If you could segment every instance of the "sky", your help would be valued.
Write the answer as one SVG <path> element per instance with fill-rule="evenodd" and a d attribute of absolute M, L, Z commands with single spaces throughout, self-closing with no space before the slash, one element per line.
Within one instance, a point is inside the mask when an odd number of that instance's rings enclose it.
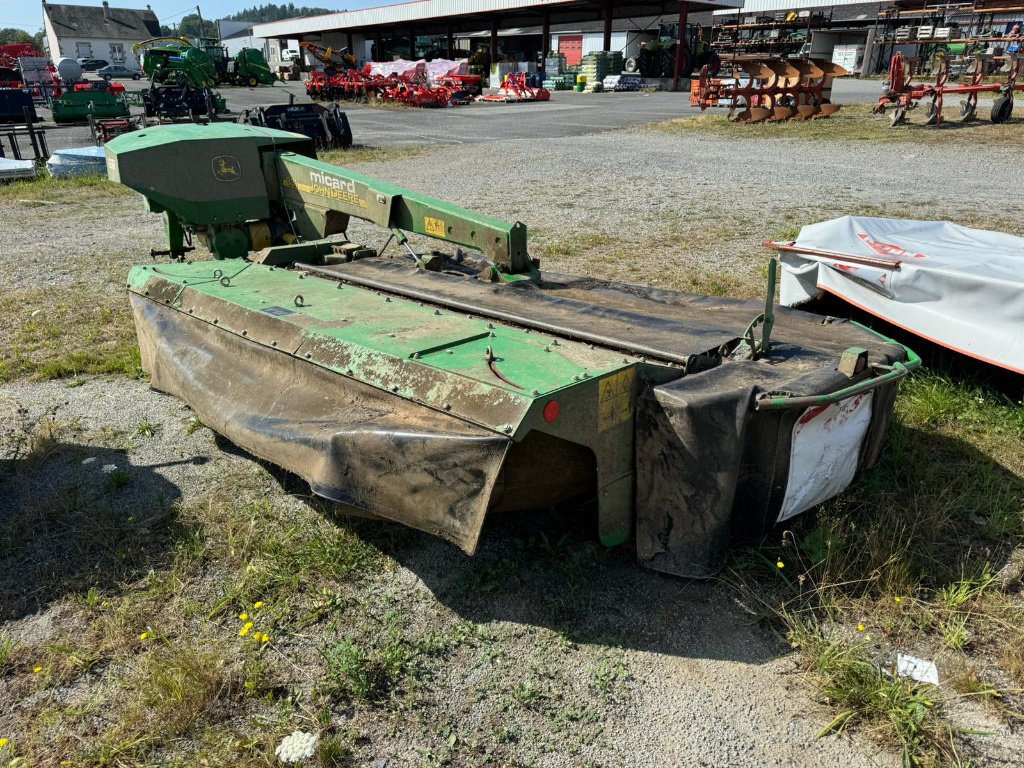
<path fill-rule="evenodd" d="M 17 27 L 33 33 L 42 28 L 42 9 L 39 0 L 0 0 L 0 27 Z M 175 21 L 195 10 L 195 5 L 186 6 L 187 0 L 110 0 L 111 7 L 143 8 L 149 3 L 163 24 Z M 204 19 L 217 19 L 246 8 L 280 0 L 200 0 L 200 8 Z M 304 0 L 291 0 L 297 6 L 320 7 L 338 10 L 353 10 L 390 4 L 399 0 Z M 101 6 L 101 0 L 69 0 L 69 4 Z"/>

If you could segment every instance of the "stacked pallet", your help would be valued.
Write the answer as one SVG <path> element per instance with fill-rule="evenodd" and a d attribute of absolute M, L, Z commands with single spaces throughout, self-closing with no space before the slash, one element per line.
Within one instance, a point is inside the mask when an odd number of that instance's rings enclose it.
<path fill-rule="evenodd" d="M 591 93 L 601 89 L 604 78 L 610 74 L 621 74 L 623 67 L 623 57 L 620 51 L 610 52 L 602 51 L 588 54 L 583 57 L 580 68 L 580 74 L 586 76 L 586 85 L 583 92 Z"/>
<path fill-rule="evenodd" d="M 638 91 L 648 87 L 642 75 L 630 74 L 623 75 L 608 75 L 603 79 L 602 86 L 604 91 L 627 92 Z"/>
<path fill-rule="evenodd" d="M 561 54 L 548 56 L 544 59 L 545 73 L 548 75 L 561 75 L 565 73 L 566 69 L 566 60 L 565 56 Z"/>
<path fill-rule="evenodd" d="M 575 82 L 575 74 L 559 74 L 555 75 L 550 75 L 546 76 L 543 82 L 543 87 L 551 91 L 556 91 L 571 90 Z"/>

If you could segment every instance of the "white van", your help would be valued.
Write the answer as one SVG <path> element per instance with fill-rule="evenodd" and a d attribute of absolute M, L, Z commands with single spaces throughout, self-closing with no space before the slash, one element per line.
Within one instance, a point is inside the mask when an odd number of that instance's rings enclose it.
<path fill-rule="evenodd" d="M 284 49 L 281 53 L 281 60 L 284 62 L 290 62 L 298 60 L 300 57 L 300 52 L 296 49 Z"/>

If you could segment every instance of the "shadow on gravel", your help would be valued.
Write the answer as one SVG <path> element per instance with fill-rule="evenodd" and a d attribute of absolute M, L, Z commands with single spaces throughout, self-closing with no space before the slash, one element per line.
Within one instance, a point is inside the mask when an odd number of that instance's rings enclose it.
<path fill-rule="evenodd" d="M 102 593 L 145 575 L 174 543 L 165 526 L 172 521 L 180 490 L 155 471 L 158 467 L 179 463 L 202 463 L 205 459 L 197 458 L 151 466 L 132 466 L 125 451 L 61 442 L 42 442 L 14 454 L 15 458 L 0 459 L 0 621 L 19 619 L 69 594 L 86 594 L 91 587 Z"/>
<path fill-rule="evenodd" d="M 418 576 L 439 601 L 462 618 L 481 623 L 500 621 L 549 628 L 576 642 L 644 650 L 681 657 L 727 659 L 756 665 L 789 651 L 788 646 L 736 603 L 736 591 L 722 582 L 685 580 L 643 569 L 637 564 L 633 544 L 607 549 L 598 542 L 596 505 L 592 503 L 567 503 L 555 509 L 493 515 L 487 520 L 476 555 L 469 557 L 451 543 L 393 522 L 354 517 L 349 507 L 318 499 L 311 502 L 321 513 L 352 530 Z M 283 491 L 310 501 L 309 485 L 298 476 L 256 459 L 276 479 Z M 219 437 L 218 446 L 241 455 L 249 455 Z"/>
<path fill-rule="evenodd" d="M 470 558 L 449 544 L 415 530 L 396 536 L 395 531 L 374 531 L 368 526 L 360 533 L 419 576 L 439 601 L 465 619 L 477 622 L 503 621 L 549 628 L 576 642 L 641 650 L 682 657 L 722 659 L 758 664 L 785 653 L 789 648 L 735 603 L 735 591 L 722 582 L 685 580 L 650 571 L 637 565 L 632 542 L 608 550 L 598 543 L 596 509 L 591 505 L 567 506 L 560 509 L 500 515 L 487 522 L 477 554 Z"/>
<path fill-rule="evenodd" d="M 763 620 L 740 607 L 740 591 L 720 580 L 696 581 L 666 576 L 639 567 L 632 543 L 607 550 L 597 540 L 596 507 L 587 503 L 568 504 L 556 509 L 492 516 L 485 527 L 477 554 L 471 557 L 436 537 L 389 522 L 352 518 L 347 507 L 317 500 L 312 504 L 323 513 L 346 525 L 421 578 L 437 599 L 461 617 L 476 622 L 503 621 L 552 629 L 574 641 L 656 652 L 680 657 L 722 659 L 758 664 L 789 652 L 789 647 Z M 998 515 L 1012 512 L 1007 506 L 1024 491 L 1021 479 L 965 441 L 912 429 L 894 427 L 891 445 L 879 464 L 844 495 L 842 515 L 849 520 L 851 530 L 877 531 L 868 538 L 889 544 L 869 551 L 861 537 L 849 538 L 852 562 L 875 556 L 880 568 L 897 550 L 916 554 L 911 560 L 939 586 L 976 569 L 980 555 L 997 571 L 1010 561 L 1010 538 L 995 531 Z M 763 580 L 765 596 L 777 589 L 763 565 L 779 555 L 736 547 L 731 565 L 744 579 Z M 309 499 L 309 486 L 300 478 L 263 462 L 285 492 Z M 812 512 L 787 525 L 799 542 L 814 535 L 822 521 Z M 988 497 L 991 526 L 979 526 L 976 513 Z M 782 541 L 782 526 L 767 537 L 766 545 Z M 947 492 L 953 489 L 964 504 L 950 505 Z"/>

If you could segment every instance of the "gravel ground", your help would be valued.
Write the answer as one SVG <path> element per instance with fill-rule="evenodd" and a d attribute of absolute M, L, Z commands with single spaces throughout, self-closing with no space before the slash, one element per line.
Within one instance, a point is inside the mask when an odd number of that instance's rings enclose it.
<path fill-rule="evenodd" d="M 975 146 L 970 172 L 952 150 L 921 145 L 877 146 L 672 136 L 635 129 L 541 142 L 526 140 L 437 148 L 422 156 L 359 167 L 364 172 L 495 215 L 527 221 L 546 268 L 676 287 L 692 284 L 706 274 L 723 274 L 756 294 L 763 257 L 756 244 L 783 227 L 850 210 L 877 207 L 898 214 L 939 217 L 1001 209 L 1016 183 L 1016 152 Z M 454 586 L 481 565 L 515 554 L 492 529 L 475 561 L 430 537 L 418 537 L 399 559 L 395 591 L 432 596 L 425 606 L 439 615 L 486 621 L 502 634 L 510 670 L 556 633 L 569 634 L 581 670 L 609 645 L 620 646 L 631 677 L 625 702 L 606 711 L 603 738 L 585 754 L 607 766 L 895 766 L 899 761 L 861 737 L 815 738 L 831 715 L 809 700 L 787 648 L 736 605 L 724 585 L 680 581 L 641 571 L 628 562 L 611 564 L 593 586 L 586 621 L 566 627 L 551 583 L 520 583 L 494 594 L 468 597 Z M 48 413 L 78 423 L 85 437 L 63 469 L 70 477 L 103 471 L 104 464 L 122 465 L 140 481 L 126 485 L 125 510 L 134 509 L 133 493 L 151 494 L 160 487 L 173 498 L 197 498 L 230 468 L 252 466 L 251 459 L 221 450 L 207 430 L 188 432 L 189 412 L 177 400 L 149 391 L 143 382 L 93 377 L 74 389 L 61 382 L 0 385 L 0 413 L 7 422 Z M 141 199 L 133 196 L 75 203 L 14 202 L 0 207 L 0 283 L 5 291 L 116 290 L 127 268 L 161 243 L 161 219 L 143 211 Z M 473 698 L 472 667 L 450 668 L 435 688 L 454 717 L 471 722 L 483 704 Z M 101 452 L 94 436 L 108 430 L 131 436 L 143 418 L 164 425 L 156 439 L 134 440 L 130 451 Z M 398 733 L 380 754 L 400 765 L 415 764 L 416 738 Z M 2 627 L 15 636 L 47 634 L 46 610 Z M 569 766 L 579 762 L 558 753 L 538 756 L 536 765 Z M 1001 734 L 1004 728 L 980 713 L 973 726 Z"/>
<path fill-rule="evenodd" d="M 475 560 L 434 539 L 419 535 L 385 588 L 392 600 L 431 615 L 426 619 L 435 623 L 457 616 L 484 623 L 500 638 L 509 681 L 527 680 L 538 643 L 565 648 L 555 633 L 566 633 L 579 650 L 552 650 L 555 657 L 574 654 L 579 662 L 567 666 L 582 678 L 612 640 L 623 649 L 620 659 L 630 675 L 625 704 L 609 707 L 601 739 L 584 754 L 602 765 L 644 768 L 666 766 L 812 766 L 853 768 L 896 765 L 896 760 L 861 741 L 844 738 L 816 739 L 828 713 L 809 702 L 797 676 L 795 663 L 777 639 L 757 628 L 751 617 L 731 601 L 729 589 L 714 583 L 689 583 L 643 571 L 626 561 L 601 570 L 585 622 L 566 628 L 559 610 L 560 595 L 541 579 L 483 596 L 466 595 L 459 582 L 473 570 L 514 554 L 500 530 L 486 539 Z M 96 378 L 70 389 L 61 381 L 0 386 L 0 412 L 8 425 L 15 422 L 14 414 L 31 423 L 45 416 L 76 425 L 74 443 L 65 447 L 60 464 L 50 466 L 52 484 L 92 483 L 117 468 L 131 477 L 117 496 L 118 511 L 128 515 L 146 514 L 155 493 L 164 493 L 168 502 L 197 500 L 228 472 L 250 462 L 246 457 L 219 450 L 209 430 L 188 431 L 190 412 L 176 399 L 151 391 L 143 382 Z M 444 709 L 455 719 L 486 722 L 489 701 L 479 701 L 475 677 L 484 661 L 471 655 L 462 664 L 452 663 L 434 684 Z M 54 637 L 60 623 L 45 611 L 1 625 L 18 642 L 43 642 Z M 418 764 L 418 731 L 410 729 L 378 744 L 375 757 L 391 759 L 393 767 Z M 129 435 L 143 419 L 159 426 L 158 438 L 133 440 L 129 451 L 99 447 L 96 436 L 113 428 Z M 583 758 L 554 754 L 540 756 L 536 765 L 569 768 Z M 8 611 L 24 599 L 47 603 L 55 594 L 0 595 Z M 0 502 L 0 516 L 16 513 L 18 496 L 6 495 Z M 20 565 L 22 585 L 37 583 L 30 560 Z M 561 702 L 566 708 L 587 703 L 582 697 Z M 47 487 L 33 486 L 24 492 L 45 492 Z M 268 494 L 285 498 L 279 487 Z"/>
<path fill-rule="evenodd" d="M 360 168 L 388 181 L 443 198 L 492 215 L 524 221 L 530 226 L 532 248 L 550 269 L 577 273 L 597 264 L 611 277 L 681 287 L 684 276 L 721 272 L 758 282 L 762 260 L 757 244 L 788 226 L 853 211 L 884 210 L 889 214 L 938 218 L 1005 209 L 1006 191 L 1016 185 L 1016 151 L 1009 148 L 974 148 L 978 160 L 969 168 L 958 162 L 955 148 L 920 145 L 871 145 L 867 159 L 864 147 L 853 143 L 806 143 L 795 140 L 725 140 L 696 136 L 669 136 L 637 128 L 627 132 L 601 133 L 580 138 L 521 141 L 434 148 L 429 155 Z M 162 219 L 144 212 L 141 198 L 132 196 L 114 207 L 105 203 L 17 204 L 0 208 L 0 230 L 7 234 L 0 262 L 7 287 L 68 286 L 80 280 L 86 270 L 125 269 L 162 242 Z M 382 239 L 373 229 L 353 227 L 352 234 L 372 245 Z"/>

